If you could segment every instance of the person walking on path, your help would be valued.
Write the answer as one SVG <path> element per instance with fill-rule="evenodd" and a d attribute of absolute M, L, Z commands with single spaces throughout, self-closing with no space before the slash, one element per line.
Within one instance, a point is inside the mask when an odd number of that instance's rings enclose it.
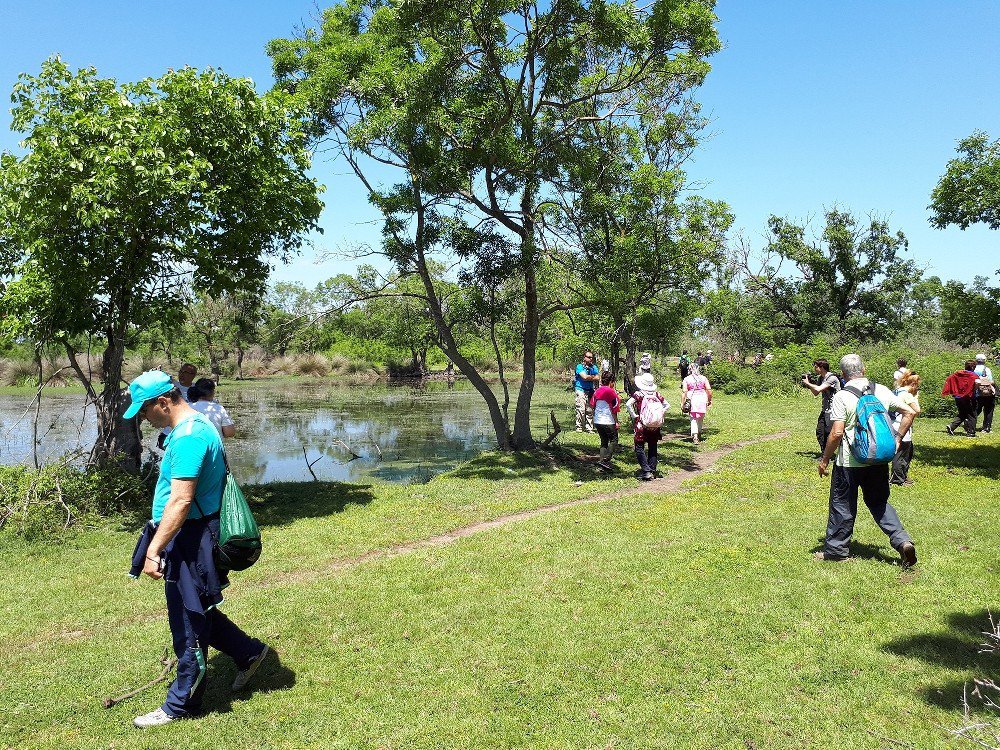
<path fill-rule="evenodd" d="M 216 386 L 215 382 L 208 378 L 201 378 L 188 390 L 188 401 L 194 410 L 208 417 L 223 438 L 232 438 L 236 432 L 235 424 L 225 408 L 215 400 L 215 392 Z"/>
<path fill-rule="evenodd" d="M 647 482 L 655 477 L 658 460 L 657 444 L 661 438 L 661 431 L 664 411 L 670 406 L 658 391 L 651 372 L 645 371 L 636 376 L 635 383 L 637 390 L 626 402 L 626 407 L 632 419 L 634 427 L 634 447 L 638 468 L 637 477 Z M 643 421 L 644 411 L 649 424 Z M 657 424 L 655 415 L 659 414 Z"/>
<path fill-rule="evenodd" d="M 686 348 L 679 357 L 678 368 L 681 381 L 689 375 L 690 359 Z"/>
<path fill-rule="evenodd" d="M 814 396 L 822 396 L 821 411 L 817 420 L 816 435 L 821 455 L 825 447 L 832 427 L 832 421 L 830 417 L 830 409 L 833 397 L 841 388 L 840 379 L 834 374 L 830 372 L 830 366 L 827 359 L 816 359 L 814 363 L 814 372 L 819 378 L 819 383 L 815 384 L 810 381 L 807 375 L 803 375 L 802 384 L 812 392 Z"/>
<path fill-rule="evenodd" d="M 913 458 L 912 426 L 900 439 L 900 443 L 892 462 L 890 484 L 902 486 L 908 486 L 914 484 L 907 475 Z M 894 390 L 894 394 L 915 412 L 915 416 L 920 414 L 918 395 L 921 377 L 905 368 L 898 379 L 898 387 Z M 893 412 L 894 420 L 893 428 L 899 436 L 903 414 L 899 412 Z"/>
<path fill-rule="evenodd" d="M 589 402 L 600 380 L 599 371 L 594 362 L 594 354 L 590 349 L 584 352 L 583 362 L 578 364 L 575 369 L 574 387 L 575 393 L 575 427 L 577 432 L 585 431 L 594 433 L 594 414 Z"/>
<path fill-rule="evenodd" d="M 992 371 L 986 364 L 986 356 L 984 352 L 976 355 L 976 366 L 974 370 L 978 377 L 977 388 L 976 417 L 983 413 L 982 433 L 991 434 L 996 395 L 996 387 Z"/>
<path fill-rule="evenodd" d="M 682 382 L 682 400 L 690 402 L 690 425 L 692 441 L 697 445 L 701 441 L 703 429 L 703 420 L 712 402 L 713 393 L 708 379 L 701 374 L 699 365 L 695 364 L 690 367 L 690 374 Z"/>
<path fill-rule="evenodd" d="M 827 475 L 830 462 L 836 454 L 830 489 L 828 523 L 823 551 L 816 556 L 826 561 L 841 561 L 849 559 L 849 545 L 855 524 L 859 490 L 874 520 L 889 537 L 890 543 L 899 553 L 904 567 L 911 567 L 917 563 L 916 546 L 903 526 L 894 507 L 890 503 L 889 464 L 867 464 L 859 460 L 845 443 L 845 435 L 853 436 L 857 421 L 856 413 L 861 394 L 872 393 L 887 410 L 901 412 L 899 430 L 903 433 L 909 431 L 915 411 L 884 386 L 871 383 L 865 376 L 865 370 L 861 357 L 856 354 L 848 354 L 841 359 L 840 366 L 847 385 L 833 397 L 831 408 L 833 428 L 817 469 L 821 478 Z M 899 437 L 897 433 L 896 444 L 898 450 Z"/>
<path fill-rule="evenodd" d="M 618 414 L 621 404 L 618 394 L 614 387 L 614 378 L 613 373 L 606 371 L 601 374 L 601 385 L 591 397 L 590 404 L 593 409 L 595 427 L 601 440 L 600 458 L 598 464 L 602 469 L 612 470 L 611 460 L 618 445 L 619 441 Z"/>
<path fill-rule="evenodd" d="M 966 360 L 963 370 L 956 371 L 946 379 L 942 392 L 942 396 L 953 396 L 959 415 L 945 428 L 950 435 L 954 435 L 957 427 L 964 425 L 967 437 L 976 437 L 976 394 L 978 377 L 975 372 L 976 364 L 975 360 Z"/>
<path fill-rule="evenodd" d="M 165 372 L 152 371 L 141 374 L 129 386 L 132 402 L 122 418 L 140 417 L 156 428 L 171 427 L 153 498 L 151 519 L 147 524 L 134 552 L 131 575 L 138 577 L 140 573 L 164 582 L 168 621 L 177 660 L 176 674 L 162 706 L 133 720 L 135 727 L 147 728 L 198 715 L 205 692 L 208 648 L 213 647 L 232 657 L 239 671 L 232 690 L 242 689 L 271 651 L 263 642 L 247 635 L 219 610 L 223 590 L 228 584 L 225 571 L 217 570 L 213 556 L 214 540 L 219 535 L 219 511 L 227 474 L 221 439 L 213 423 L 190 407 Z"/>

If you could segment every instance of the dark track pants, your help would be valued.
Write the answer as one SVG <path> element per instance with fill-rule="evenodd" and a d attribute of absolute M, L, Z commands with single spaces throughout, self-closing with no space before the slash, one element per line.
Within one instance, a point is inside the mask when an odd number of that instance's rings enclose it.
<path fill-rule="evenodd" d="M 896 484 L 901 484 L 908 479 L 908 472 L 913 456 L 913 445 L 912 441 L 902 441 L 896 453 L 891 464 L 891 483 Z"/>
<path fill-rule="evenodd" d="M 825 411 L 821 411 L 817 421 L 816 432 L 816 436 L 819 444 L 819 448 L 821 455 L 824 450 L 832 428 L 832 422 L 829 417 L 829 413 Z"/>
<path fill-rule="evenodd" d="M 991 430 L 996 398 L 995 396 L 984 396 L 980 395 L 976 403 L 976 416 L 983 413 L 984 417 L 983 424 L 981 429 L 985 431 Z"/>
<path fill-rule="evenodd" d="M 254 658 L 260 654 L 264 646 L 261 641 L 251 638 L 229 620 L 227 616 L 216 608 L 212 608 L 202 615 L 185 609 L 177 583 L 168 581 L 165 586 L 169 625 L 173 641 L 174 652 L 178 659 L 176 677 L 169 687 L 167 697 L 162 707 L 167 714 L 178 718 L 198 714 L 205 690 L 205 675 L 209 646 L 213 647 L 233 658 L 239 670 L 246 669 Z"/>
<path fill-rule="evenodd" d="M 956 398 L 955 401 L 958 411 L 958 415 L 950 424 L 952 431 L 962 425 L 968 435 L 975 435 L 976 429 L 976 401 L 972 398 Z"/>
<path fill-rule="evenodd" d="M 828 525 L 824 550 L 827 555 L 841 557 L 848 556 L 857 513 L 858 495 L 860 489 L 865 503 L 879 527 L 889 536 L 890 544 L 898 551 L 902 544 L 912 540 L 903 527 L 893 506 L 889 502 L 889 465 L 883 465 L 849 468 L 834 465 L 832 473 L 829 506 Z"/>
<path fill-rule="evenodd" d="M 658 460 L 657 446 L 659 435 L 651 439 L 647 439 L 642 442 L 636 442 L 634 448 L 637 462 L 641 473 L 655 472 Z"/>

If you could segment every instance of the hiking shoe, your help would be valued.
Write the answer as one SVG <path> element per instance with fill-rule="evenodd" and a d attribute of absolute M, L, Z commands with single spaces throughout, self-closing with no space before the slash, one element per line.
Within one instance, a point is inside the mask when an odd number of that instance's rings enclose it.
<path fill-rule="evenodd" d="M 180 718 L 169 715 L 160 707 L 149 713 L 136 717 L 133 721 L 133 725 L 137 728 L 146 728 L 164 725 Z"/>
<path fill-rule="evenodd" d="M 954 436 L 955 434 L 954 428 L 949 425 L 947 426 L 946 427 L 946 432 L 950 435 Z"/>
<path fill-rule="evenodd" d="M 247 668 L 238 673 L 232 685 L 232 690 L 237 691 L 242 690 L 248 683 L 270 652 L 270 648 L 265 644 L 263 649 L 257 657 L 253 659 Z"/>
<path fill-rule="evenodd" d="M 831 554 L 821 551 L 814 552 L 814 560 L 826 562 L 847 562 L 853 559 L 848 555 L 840 556 Z"/>
<path fill-rule="evenodd" d="M 982 429 L 981 432 L 984 433 L 989 434 L 992 432 L 991 428 L 986 428 L 988 429 Z"/>
<path fill-rule="evenodd" d="M 700 443 L 700 439 L 698 435 L 693 435 L 692 438 L 692 442 L 696 445 Z"/>
<path fill-rule="evenodd" d="M 915 566 L 917 563 L 917 556 L 915 546 L 912 542 L 906 542 L 901 545 L 899 550 L 902 561 L 902 567 L 905 569 Z"/>
<path fill-rule="evenodd" d="M 655 478 L 653 472 L 646 472 L 640 477 L 644 481 L 650 481 L 654 479 Z"/>

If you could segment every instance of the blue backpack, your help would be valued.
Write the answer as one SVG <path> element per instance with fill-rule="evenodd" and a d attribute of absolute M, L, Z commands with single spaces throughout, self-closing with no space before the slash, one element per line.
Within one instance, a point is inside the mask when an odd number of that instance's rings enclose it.
<path fill-rule="evenodd" d="M 896 437 L 887 411 L 883 403 L 874 395 L 875 385 L 871 380 L 863 392 L 852 386 L 843 389 L 859 398 L 856 408 L 856 419 L 852 436 L 846 431 L 844 437 L 854 458 L 863 463 L 871 465 L 884 464 L 891 462 L 896 452 Z"/>

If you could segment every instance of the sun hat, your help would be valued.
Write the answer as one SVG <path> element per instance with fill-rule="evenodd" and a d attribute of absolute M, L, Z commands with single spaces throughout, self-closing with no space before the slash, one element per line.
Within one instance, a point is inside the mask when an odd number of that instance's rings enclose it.
<path fill-rule="evenodd" d="M 136 416 L 146 401 L 168 393 L 175 387 L 173 381 L 167 373 L 157 370 L 144 372 L 130 382 L 129 387 L 132 403 L 123 415 L 123 419 L 130 419 Z"/>
<path fill-rule="evenodd" d="M 986 359 L 986 354 L 984 353 L 980 353 L 976 355 L 976 361 L 981 363 L 985 363 Z"/>
<path fill-rule="evenodd" d="M 641 371 L 648 372 L 651 370 L 651 354 L 647 352 L 642 354 L 639 363 L 639 367 Z"/>
<path fill-rule="evenodd" d="M 635 385 L 637 389 L 646 393 L 656 393 L 656 385 L 653 377 L 648 371 L 635 376 Z"/>

